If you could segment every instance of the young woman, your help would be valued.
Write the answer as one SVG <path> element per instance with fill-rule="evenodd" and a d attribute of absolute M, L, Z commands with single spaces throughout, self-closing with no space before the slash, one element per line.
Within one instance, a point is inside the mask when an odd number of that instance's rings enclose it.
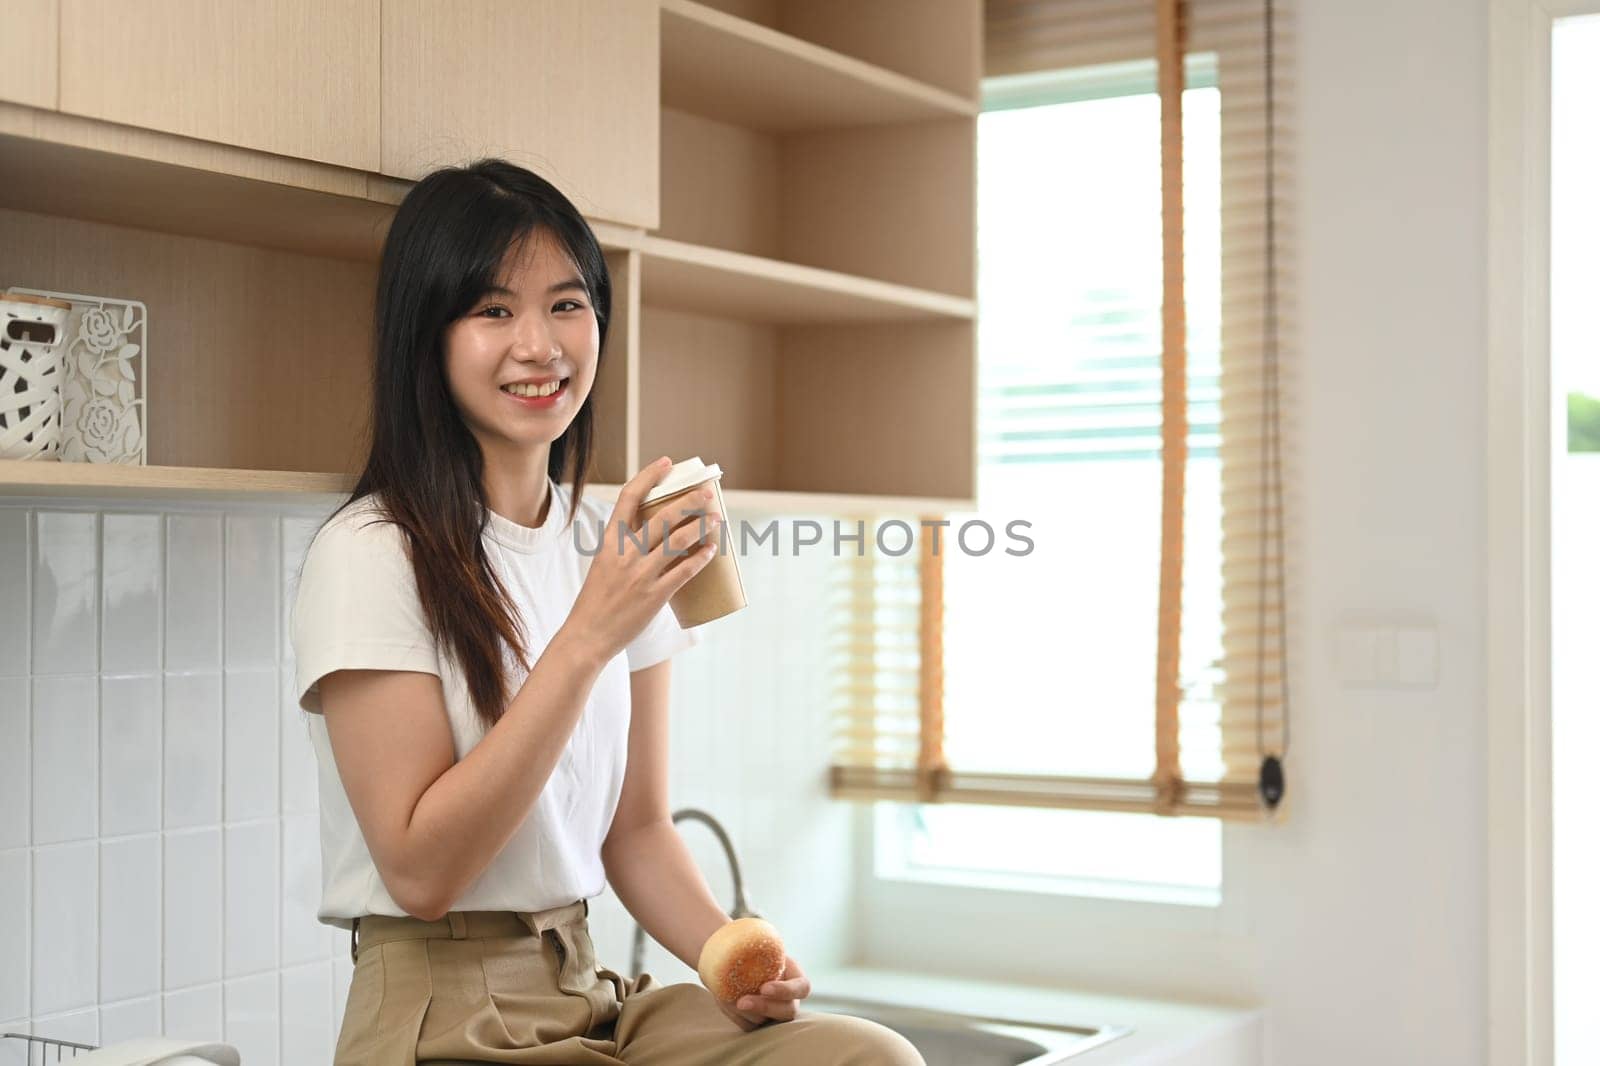
<path fill-rule="evenodd" d="M 692 967 L 709 935 L 730 920 L 715 902 L 670 819 L 667 790 L 669 657 L 699 640 L 678 627 L 665 603 L 714 553 L 716 523 L 695 517 L 710 497 L 694 493 L 643 529 L 635 513 L 670 464 L 659 458 L 625 485 L 609 515 L 583 495 L 597 415 L 590 395 L 605 343 L 612 294 L 605 260 L 589 227 L 562 193 L 527 170 L 495 160 L 427 175 L 400 204 L 385 243 L 378 277 L 372 449 L 353 495 L 318 532 L 307 552 L 291 621 L 298 687 L 319 761 L 323 873 L 320 921 L 351 930 L 355 969 L 336 1050 L 335 1066 L 401 1066 L 423 1061 L 618 1066 L 921 1064 L 914 1047 L 891 1030 L 856 1018 L 796 1011 L 811 985 L 793 957 L 780 978 L 738 1004 L 722 1005 L 697 983 L 662 986 L 646 974 L 635 982 L 597 964 L 586 924 L 587 900 L 609 881 L 628 910 L 664 946 Z"/>

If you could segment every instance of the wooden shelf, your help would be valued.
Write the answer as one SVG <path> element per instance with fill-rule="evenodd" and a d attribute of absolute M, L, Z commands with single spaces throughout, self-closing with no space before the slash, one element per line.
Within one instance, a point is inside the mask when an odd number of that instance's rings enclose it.
<path fill-rule="evenodd" d="M 0 207 L 359 262 L 377 262 L 393 211 L 412 183 L 377 174 L 223 145 L 0 101 Z M 607 250 L 635 247 L 643 231 L 591 219 L 596 236 Z"/>
<path fill-rule="evenodd" d="M 639 243 L 643 262 L 642 299 L 645 305 L 711 314 L 732 319 L 775 324 L 806 324 L 971 319 L 976 315 L 973 300 L 771 259 L 644 235 Z"/>
<path fill-rule="evenodd" d="M 661 0 L 661 104 L 764 132 L 793 132 L 974 116 L 979 112 L 977 102 L 690 0 Z"/>
<path fill-rule="evenodd" d="M 974 500 L 915 497 L 878 497 L 853 494 L 771 491 L 748 489 L 724 489 L 724 499 L 734 519 L 744 516 L 812 515 L 860 517 L 883 515 L 930 515 L 975 510 Z M 592 493 L 608 501 L 614 500 L 621 486 L 592 484 L 585 487 L 585 495 Z"/>
<path fill-rule="evenodd" d="M 230 500 L 264 499 L 313 502 L 324 499 L 331 500 L 353 487 L 354 479 L 346 474 L 188 467 L 117 465 L 50 461 L 0 460 L 0 496 L 70 497 L 87 496 L 123 499 L 167 498 Z"/>
<path fill-rule="evenodd" d="M 288 502 L 334 505 L 355 486 L 353 475 L 332 473 L 151 466 L 133 466 L 45 461 L 0 460 L 0 496 L 45 498 L 180 499 L 186 500 Z M 736 513 L 751 515 L 826 515 L 933 514 L 972 509 L 973 500 L 910 498 L 729 489 L 724 495 L 729 508 Z M 584 493 L 614 502 L 620 485 L 590 483 Z"/>
<path fill-rule="evenodd" d="M 375 261 L 394 208 L 366 199 L 366 175 L 327 165 L 268 156 L 263 153 L 191 141 L 186 138 L 0 103 L 0 207 L 350 260 Z"/>

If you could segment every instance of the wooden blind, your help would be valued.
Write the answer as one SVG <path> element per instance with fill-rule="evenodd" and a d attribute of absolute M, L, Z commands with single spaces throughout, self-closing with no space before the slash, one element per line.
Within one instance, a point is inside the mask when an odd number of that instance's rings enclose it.
<path fill-rule="evenodd" d="M 1284 436 L 1294 394 L 1292 231 L 1288 206 L 1293 163 L 1292 20 L 1273 0 L 1193 0 L 1170 4 L 1173 14 L 1163 23 L 1160 0 L 986 0 L 985 75 L 1051 75 L 1097 66 L 1155 60 L 1162 39 L 1170 49 L 1165 70 L 1180 70 L 1184 52 L 1212 58 L 1221 107 L 1221 348 L 1214 417 L 1221 480 L 1222 653 L 1215 689 L 1223 772 L 1217 780 L 1187 780 L 1181 772 L 1177 656 L 1181 637 L 1183 450 L 1191 428 L 1185 396 L 1182 305 L 1169 306 L 1181 289 L 1181 230 L 1165 240 L 1162 427 L 1165 492 L 1161 616 L 1150 621 L 1158 630 L 1155 774 L 1146 779 L 963 772 L 945 764 L 943 748 L 943 696 L 941 559 L 930 551 L 925 529 L 912 550 L 888 559 L 869 542 L 867 555 L 838 567 L 835 602 L 842 615 L 832 791 L 839 797 L 963 802 L 1204 815 L 1255 821 L 1269 808 L 1261 796 L 1262 762 L 1288 751 L 1285 489 L 1294 454 Z M 1164 108 L 1163 201 L 1167 213 L 1181 209 L 1181 130 L 1176 109 Z M 1266 92 L 1269 49 L 1274 92 Z"/>
<path fill-rule="evenodd" d="M 922 654 L 922 574 L 935 572 L 921 566 L 917 520 L 900 517 L 907 534 L 897 538 L 892 516 L 876 516 L 863 522 L 862 554 L 839 556 L 832 567 L 828 600 L 832 688 L 830 694 L 834 728 L 833 762 L 838 766 L 853 766 L 872 771 L 914 771 L 925 759 L 924 749 L 938 750 L 943 724 L 936 721 L 925 728 L 924 708 L 938 706 L 940 689 L 931 675 L 924 677 L 924 669 L 937 670 L 939 657 Z M 885 530 L 881 538 L 873 536 L 874 530 Z"/>

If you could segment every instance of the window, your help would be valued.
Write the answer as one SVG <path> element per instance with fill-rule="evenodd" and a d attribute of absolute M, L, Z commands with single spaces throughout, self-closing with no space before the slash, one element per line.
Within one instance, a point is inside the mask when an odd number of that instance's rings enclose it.
<path fill-rule="evenodd" d="M 1600 208 L 1593 193 L 1600 178 L 1600 149 L 1593 136 L 1593 107 L 1600 90 L 1600 14 L 1555 19 L 1551 36 L 1550 155 L 1550 338 L 1552 418 L 1550 542 L 1551 639 L 1552 882 L 1554 1061 L 1560 1066 L 1600 1061 L 1600 1037 L 1591 1014 L 1592 946 L 1600 937 L 1600 923 L 1593 906 L 1600 880 L 1589 811 L 1595 810 L 1589 764 L 1600 739 L 1593 714 L 1598 687 L 1590 663 L 1600 632 L 1593 607 L 1594 591 L 1600 587 L 1600 553 L 1594 532 L 1600 527 L 1600 321 L 1593 295 L 1600 284 Z"/>
<path fill-rule="evenodd" d="M 1094 938 L 1098 921 L 1217 933 L 1244 913 L 1222 892 L 1224 821 L 1249 824 L 1279 820 L 1290 781 L 1288 575 L 1294 558 L 1293 20 L 1273 0 L 985 0 L 984 106 L 977 124 L 978 477 L 974 515 L 925 515 L 917 552 L 839 567 L 832 795 L 871 802 L 873 862 L 863 888 L 874 952 L 915 954 L 916 918 L 991 904 L 995 886 L 1031 890 L 1003 902 L 1064 934 Z M 1006 530 L 1023 520 L 1032 552 L 934 551 L 925 519 Z M 1162 225 L 1182 208 L 1182 242 Z M 1057 908 L 1045 892 L 1089 897 Z"/>
<path fill-rule="evenodd" d="M 977 517 L 999 530 L 1016 517 L 1031 521 L 1032 554 L 944 554 L 944 745 L 949 764 L 973 771 L 1133 778 L 1153 771 L 1157 593 L 1161 522 L 1161 252 L 1159 106 L 1154 62 L 1110 65 L 1041 78 L 1026 76 L 988 80 L 978 134 L 979 511 L 951 517 L 951 529 Z M 1221 886 L 1221 826 L 1214 819 L 973 805 L 880 803 L 877 815 L 878 875 L 1214 905 Z M 1186 490 L 1182 745 L 1185 778 L 1214 781 L 1223 774 L 1213 667 L 1222 655 L 1221 519 L 1218 444 L 1220 316 L 1220 98 L 1212 62 L 1191 56 L 1184 100 L 1185 283 L 1188 339 L 1189 455 Z"/>

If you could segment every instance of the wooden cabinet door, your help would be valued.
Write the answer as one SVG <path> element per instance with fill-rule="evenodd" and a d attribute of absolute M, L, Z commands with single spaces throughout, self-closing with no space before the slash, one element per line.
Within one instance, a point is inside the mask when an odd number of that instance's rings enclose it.
<path fill-rule="evenodd" d="M 375 171 L 379 160 L 379 0 L 61 0 L 61 111 L 292 157 Z"/>
<path fill-rule="evenodd" d="M 412 181 L 434 168 L 494 155 L 528 167 L 560 188 L 586 216 L 650 228 L 657 226 L 659 210 L 659 7 L 654 0 L 383 0 L 382 171 Z"/>
<path fill-rule="evenodd" d="M 57 0 L 6 0 L 0 20 L 0 100 L 51 109 L 56 108 L 58 20 Z"/>

